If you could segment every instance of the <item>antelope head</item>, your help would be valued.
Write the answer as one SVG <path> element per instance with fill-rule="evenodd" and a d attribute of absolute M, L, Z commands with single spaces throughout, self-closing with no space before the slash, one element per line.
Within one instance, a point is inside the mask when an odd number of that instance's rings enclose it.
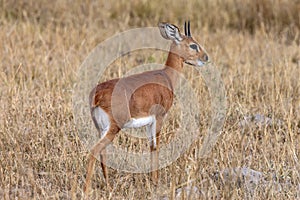
<path fill-rule="evenodd" d="M 183 62 L 187 63 L 187 64 L 200 67 L 205 65 L 205 64 L 209 62 L 209 58 L 206 52 L 197 41 L 193 39 L 191 35 L 190 26 L 190 22 L 186 23 L 185 21 L 185 28 L 184 26 L 185 34 L 185 35 L 181 34 L 179 30 L 175 25 L 167 23 L 160 23 L 158 24 L 162 37 L 169 40 L 172 40 L 173 42 L 171 46 L 171 52 L 175 53 L 180 56 L 183 60 Z"/>

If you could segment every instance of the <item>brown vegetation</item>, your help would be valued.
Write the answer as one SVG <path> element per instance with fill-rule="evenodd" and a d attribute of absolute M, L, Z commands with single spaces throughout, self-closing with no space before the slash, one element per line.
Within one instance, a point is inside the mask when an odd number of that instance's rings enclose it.
<path fill-rule="evenodd" d="M 173 195 L 174 189 L 190 180 L 196 180 L 192 183 L 203 190 L 205 198 L 241 199 L 247 195 L 243 187 L 215 182 L 211 175 L 226 168 L 241 167 L 245 166 L 264 173 L 266 179 L 275 179 L 279 182 L 288 182 L 292 185 L 286 190 L 279 190 L 271 186 L 266 190 L 256 190 L 251 197 L 255 199 L 295 199 L 300 181 L 300 78 L 300 2 L 296 0 L 273 0 L 221 1 L 217 0 L 187 1 L 180 0 L 172 1 L 111 1 L 88 1 L 80 3 L 76 1 L 10 1 L 0 0 L 0 172 L 0 198 L 39 199 L 59 199 L 82 198 L 82 188 L 85 177 L 85 166 L 88 152 L 80 142 L 72 108 L 72 89 L 77 80 L 76 73 L 80 65 L 90 52 L 97 44 L 116 33 L 136 27 L 156 26 L 159 21 L 167 21 L 182 27 L 184 20 L 191 20 L 193 36 L 204 46 L 221 73 L 226 88 L 228 105 L 227 118 L 223 128 L 223 135 L 207 159 L 197 158 L 197 153 L 201 147 L 201 140 L 195 142 L 191 148 L 173 164 L 161 170 L 160 186 L 156 192 L 162 195 Z M 109 169 L 110 179 L 113 190 L 106 189 L 99 165 L 98 174 L 93 181 L 94 190 L 90 196 L 100 199 L 149 199 L 154 196 L 155 189 L 148 174 L 131 174 Z M 104 79 L 116 77 L 140 63 L 163 63 L 167 53 L 144 50 L 118 60 L 106 71 Z M 201 129 L 205 135 L 210 123 L 210 101 L 209 94 L 199 72 L 186 65 L 185 74 L 197 90 L 197 95 L 201 105 Z M 258 113 L 280 122 L 267 126 L 258 126 L 240 127 L 239 121 Z M 147 141 L 128 137 L 121 133 L 117 142 L 136 151 L 147 151 Z M 164 126 L 162 141 L 168 141 L 177 124 L 175 107 Z M 197 168 L 201 169 L 195 174 Z"/>

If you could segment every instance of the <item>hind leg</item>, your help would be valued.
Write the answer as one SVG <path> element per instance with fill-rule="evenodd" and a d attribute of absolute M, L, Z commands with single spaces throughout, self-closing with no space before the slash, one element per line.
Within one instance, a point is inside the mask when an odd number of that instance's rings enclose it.
<path fill-rule="evenodd" d="M 99 137 L 102 138 L 106 135 L 109 130 L 111 123 L 108 114 L 100 107 L 95 107 L 95 108 L 91 110 L 92 119 L 93 119 L 95 126 L 97 129 L 99 133 Z M 106 165 L 106 150 L 105 147 L 100 153 L 101 165 L 102 171 L 107 185 L 108 187 L 108 173 Z"/>
<path fill-rule="evenodd" d="M 84 188 L 84 193 L 87 194 L 88 194 L 91 182 L 91 179 L 93 175 L 96 159 L 99 154 L 111 141 L 105 137 L 101 139 L 100 140 L 92 149 L 89 156 L 87 166 L 87 171 L 86 180 Z"/>
<path fill-rule="evenodd" d="M 104 154 L 101 155 L 101 153 L 105 148 L 107 145 L 111 143 L 114 137 L 119 131 L 120 129 L 116 127 L 110 127 L 110 128 L 106 135 L 103 136 L 94 146 L 91 150 L 88 161 L 87 166 L 87 171 L 86 180 L 84 188 L 84 193 L 87 194 L 88 194 L 91 182 L 91 179 L 93 175 L 96 159 L 99 155 L 100 154 L 103 159 L 103 157 Z M 107 171 L 105 163 L 102 160 L 101 162 L 103 167 L 102 168 L 104 176 L 106 176 L 106 183 L 107 181 Z"/>
<path fill-rule="evenodd" d="M 96 158 L 100 155 L 102 172 L 108 186 L 108 179 L 107 168 L 105 164 L 106 160 L 106 151 L 105 147 L 113 140 L 114 136 L 118 133 L 120 129 L 115 125 L 112 125 L 109 116 L 103 109 L 99 107 L 94 107 L 91 111 L 92 118 L 101 138 L 94 146 L 91 150 L 88 161 L 87 168 L 87 172 L 86 181 L 84 189 L 84 193 L 88 193 L 94 169 L 95 161 L 96 163 Z"/>
<path fill-rule="evenodd" d="M 104 178 L 105 178 L 107 188 L 109 188 L 108 172 L 106 164 L 106 148 L 104 148 L 101 152 L 100 154 L 101 158 L 100 156 L 101 162 L 101 166 Z"/>

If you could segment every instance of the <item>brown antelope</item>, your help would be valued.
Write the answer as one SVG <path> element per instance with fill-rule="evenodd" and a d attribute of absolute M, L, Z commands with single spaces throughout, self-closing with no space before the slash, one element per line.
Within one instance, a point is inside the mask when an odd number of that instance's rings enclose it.
<path fill-rule="evenodd" d="M 159 23 L 158 26 L 162 37 L 172 41 L 167 60 L 163 69 L 144 72 L 123 78 L 115 79 L 98 84 L 90 93 L 90 108 L 93 121 L 102 138 L 92 147 L 88 160 L 86 181 L 84 191 L 88 193 L 94 168 L 96 157 L 100 155 L 102 171 L 108 186 L 108 180 L 107 169 L 105 163 L 105 147 L 112 142 L 114 138 L 121 129 L 126 128 L 134 128 L 146 126 L 147 133 L 150 143 L 152 170 L 152 181 L 156 184 L 158 180 L 158 161 L 159 139 L 161 129 L 164 117 L 172 105 L 173 101 L 173 91 L 179 76 L 183 69 L 183 62 L 198 67 L 205 65 L 209 60 L 207 54 L 204 50 L 192 37 L 190 31 L 190 23 L 185 23 L 185 35 L 182 35 L 179 30 L 175 25 L 167 23 Z"/>

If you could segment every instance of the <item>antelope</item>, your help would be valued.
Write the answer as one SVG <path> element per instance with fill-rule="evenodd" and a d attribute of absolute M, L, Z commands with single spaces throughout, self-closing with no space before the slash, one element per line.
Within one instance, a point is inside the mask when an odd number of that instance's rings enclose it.
<path fill-rule="evenodd" d="M 164 69 L 148 71 L 122 78 L 113 79 L 99 84 L 91 91 L 89 100 L 92 119 L 98 132 L 101 136 L 100 140 L 93 146 L 88 157 L 86 181 L 84 191 L 87 194 L 89 190 L 94 168 L 96 157 L 100 155 L 101 167 L 107 185 L 109 187 L 107 169 L 105 162 L 106 158 L 105 147 L 112 142 L 115 137 L 120 130 L 126 128 L 136 128 L 146 126 L 147 136 L 150 142 L 151 160 L 152 169 L 151 176 L 155 185 L 158 181 L 158 157 L 160 134 L 164 118 L 172 105 L 174 96 L 173 91 L 179 76 L 182 72 L 184 63 L 197 67 L 204 66 L 209 60 L 207 53 L 193 38 L 190 31 L 190 22 L 184 24 L 185 35 L 181 34 L 179 30 L 175 25 L 167 23 L 159 23 L 158 26 L 162 37 L 172 41 Z"/>

